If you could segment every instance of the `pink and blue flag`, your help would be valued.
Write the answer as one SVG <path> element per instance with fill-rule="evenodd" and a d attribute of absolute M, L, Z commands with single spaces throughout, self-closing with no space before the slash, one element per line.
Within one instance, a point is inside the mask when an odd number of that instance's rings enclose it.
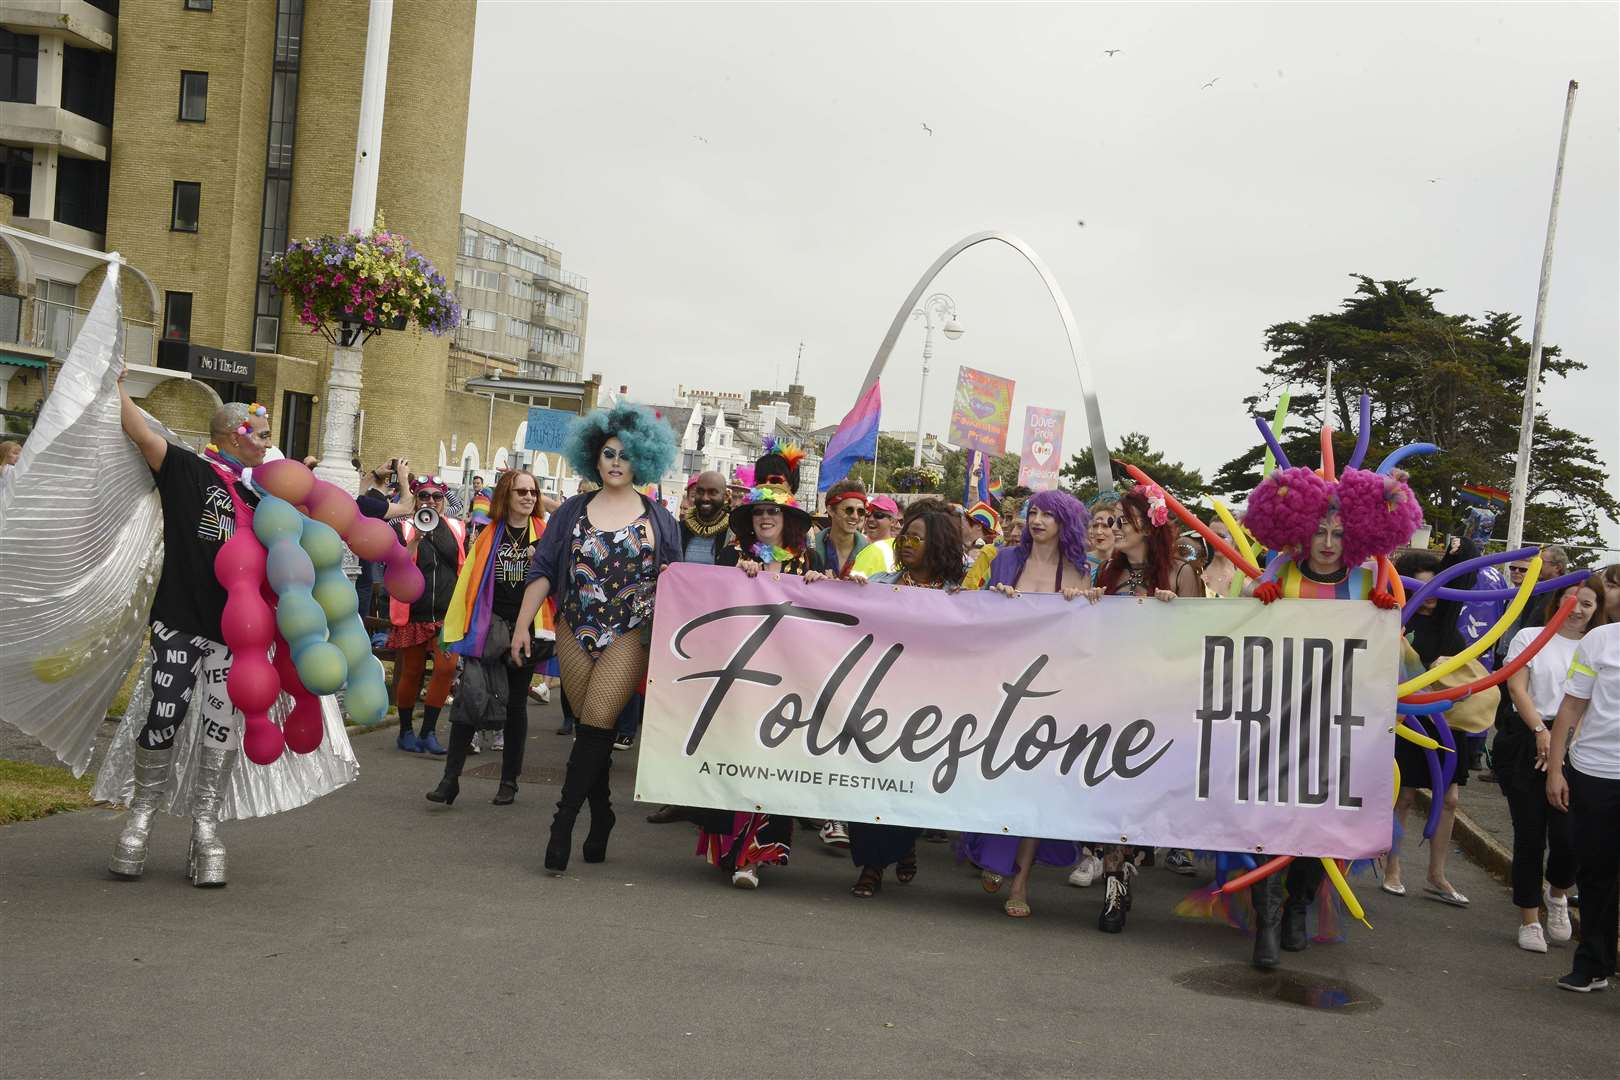
<path fill-rule="evenodd" d="M 858 400 L 841 422 L 827 446 L 818 482 L 818 491 L 823 492 L 847 476 L 858 462 L 875 460 L 878 440 L 881 402 L 879 382 L 875 382 Z"/>

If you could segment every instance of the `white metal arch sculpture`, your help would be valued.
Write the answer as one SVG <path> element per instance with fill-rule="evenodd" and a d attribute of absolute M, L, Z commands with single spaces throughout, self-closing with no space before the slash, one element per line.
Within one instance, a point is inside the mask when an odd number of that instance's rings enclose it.
<path fill-rule="evenodd" d="M 876 354 L 857 395 L 862 394 L 880 377 L 891 352 L 912 312 L 939 272 L 955 257 L 969 248 L 986 241 L 999 241 L 1014 249 L 1026 259 L 1045 284 L 1062 320 L 1083 398 L 1089 437 L 1100 492 L 1113 490 L 1110 460 L 1097 397 L 1093 389 L 1090 369 L 1083 356 L 1073 313 L 1057 282 L 1044 263 L 1028 245 L 1016 237 L 992 230 L 970 235 L 948 248 L 923 275 L 901 306 Z"/>

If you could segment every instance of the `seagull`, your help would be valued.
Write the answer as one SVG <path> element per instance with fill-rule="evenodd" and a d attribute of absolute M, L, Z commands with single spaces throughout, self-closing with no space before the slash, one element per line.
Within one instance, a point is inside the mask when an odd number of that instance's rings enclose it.
<path fill-rule="evenodd" d="M 928 133 L 931 137 L 933 134 L 932 130 L 925 122 L 921 124 L 924 131 Z"/>
<path fill-rule="evenodd" d="M 1078 227 L 1085 228 L 1086 222 L 1082 219 L 1077 219 L 1076 223 Z"/>
<path fill-rule="evenodd" d="M 1104 54 L 1110 58 L 1123 50 L 1115 48 L 1117 49 L 1105 49 Z"/>
<path fill-rule="evenodd" d="M 696 140 L 701 142 L 707 145 L 709 141 L 704 137 L 700 135 L 693 135 L 692 137 Z"/>
<path fill-rule="evenodd" d="M 1200 89 L 1207 89 L 1212 87 L 1219 81 L 1220 77 L 1218 76 L 1213 78 L 1208 82 L 1202 85 Z"/>
<path fill-rule="evenodd" d="M 1445 178 L 1430 178 L 1428 181 L 1429 183 L 1434 184 L 1442 181 Z"/>

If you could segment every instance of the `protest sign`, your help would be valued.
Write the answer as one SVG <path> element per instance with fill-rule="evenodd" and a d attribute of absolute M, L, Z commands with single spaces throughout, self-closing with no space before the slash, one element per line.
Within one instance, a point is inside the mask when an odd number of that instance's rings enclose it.
<path fill-rule="evenodd" d="M 1057 489 L 1063 461 L 1062 446 L 1065 411 L 1027 406 L 1018 483 L 1037 491 Z"/>
<path fill-rule="evenodd" d="M 965 367 L 960 367 L 948 436 L 949 442 L 963 449 L 970 449 L 997 456 L 1005 452 L 1015 383 L 1011 380 Z"/>

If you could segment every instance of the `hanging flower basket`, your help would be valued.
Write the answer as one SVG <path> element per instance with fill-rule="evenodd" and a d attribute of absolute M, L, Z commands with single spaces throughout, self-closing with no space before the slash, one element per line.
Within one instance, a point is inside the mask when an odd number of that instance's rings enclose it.
<path fill-rule="evenodd" d="M 380 214 L 375 230 L 294 241 L 284 253 L 270 260 L 270 281 L 290 297 L 298 311 L 298 320 L 336 345 L 351 347 L 384 330 L 402 330 L 412 326 L 440 336 L 457 327 L 462 311 L 443 275 L 401 235 L 386 230 Z"/>

